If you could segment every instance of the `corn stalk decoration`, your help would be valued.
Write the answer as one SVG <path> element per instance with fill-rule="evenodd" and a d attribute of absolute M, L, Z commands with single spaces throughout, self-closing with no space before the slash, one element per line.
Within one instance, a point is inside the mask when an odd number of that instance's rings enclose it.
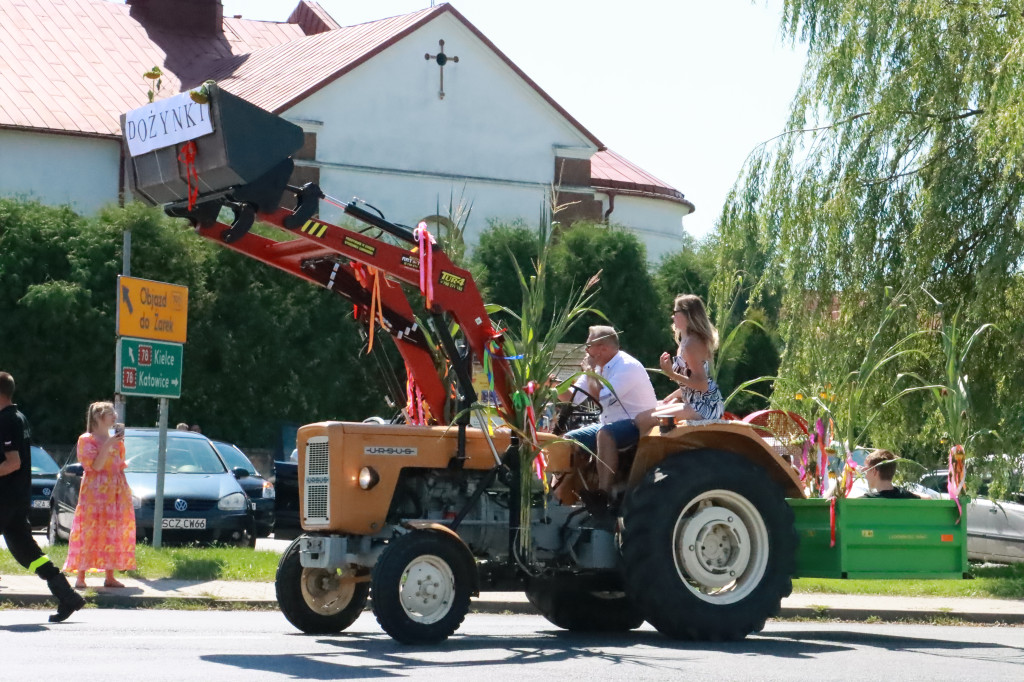
<path fill-rule="evenodd" d="M 520 438 L 519 460 L 520 514 L 518 529 L 519 549 L 524 558 L 530 551 L 531 498 L 538 484 L 547 489 L 546 461 L 537 436 L 537 420 L 557 399 L 557 389 L 549 385 L 548 379 L 558 368 L 562 357 L 557 348 L 572 327 L 586 315 L 591 314 L 604 318 L 601 312 L 590 307 L 596 293 L 600 273 L 594 275 L 579 289 L 572 290 L 563 305 L 556 304 L 549 317 L 545 312 L 545 296 L 548 272 L 547 256 L 551 232 L 543 222 L 538 234 L 539 243 L 538 258 L 534 263 L 534 274 L 527 276 L 510 255 L 522 294 L 522 309 L 518 312 L 493 304 L 486 306 L 489 314 L 497 313 L 509 322 L 509 326 L 502 330 L 504 357 L 510 368 L 510 385 L 515 388 L 513 395 L 514 414 L 505 418 L 505 425 Z M 498 412 L 489 406 L 477 405 L 486 420 Z M 541 334 L 546 322 L 548 331 Z"/>
<path fill-rule="evenodd" d="M 857 466 L 852 457 L 853 450 L 865 441 L 874 422 L 891 405 L 909 394 L 934 388 L 934 386 L 907 382 L 918 377 L 910 373 L 897 373 L 887 389 L 878 385 L 889 366 L 900 362 L 910 356 L 923 354 L 913 343 L 916 339 L 931 332 L 927 330 L 918 330 L 900 338 L 890 345 L 885 345 L 886 332 L 898 313 L 907 307 L 907 295 L 901 292 L 891 298 L 882 319 L 868 343 L 859 365 L 835 383 L 824 382 L 820 391 L 808 392 L 816 409 L 809 422 L 817 416 L 811 436 L 811 454 L 817 454 L 820 463 L 817 474 L 821 477 L 819 494 L 824 495 L 834 482 L 834 497 L 846 497 L 852 486 Z M 879 404 L 879 392 L 885 397 Z"/>
<path fill-rule="evenodd" d="M 969 388 L 969 378 L 965 370 L 967 359 L 976 341 L 990 328 L 996 328 L 989 322 L 977 327 L 965 342 L 965 334 L 958 309 L 949 320 L 943 317 L 940 339 L 943 361 L 941 377 L 938 383 L 929 387 L 936 401 L 946 430 L 945 439 L 949 443 L 947 491 L 960 509 L 959 496 L 963 490 L 968 449 L 974 439 L 982 435 L 995 435 L 995 431 L 984 429 L 971 432 L 971 404 Z M 935 303 L 940 315 L 943 311 L 943 304 L 922 288 Z"/>

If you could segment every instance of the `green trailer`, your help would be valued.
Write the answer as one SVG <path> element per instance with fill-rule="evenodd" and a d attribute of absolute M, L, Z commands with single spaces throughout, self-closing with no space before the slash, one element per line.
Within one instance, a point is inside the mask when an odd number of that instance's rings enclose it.
<path fill-rule="evenodd" d="M 927 500 L 867 498 L 835 499 L 833 520 L 833 501 L 828 499 L 789 499 L 799 539 L 796 577 L 851 579 L 962 579 L 968 571 L 967 551 L 966 514 L 962 516 L 954 500 Z M 960 507 L 965 510 L 968 500 L 963 498 Z"/>

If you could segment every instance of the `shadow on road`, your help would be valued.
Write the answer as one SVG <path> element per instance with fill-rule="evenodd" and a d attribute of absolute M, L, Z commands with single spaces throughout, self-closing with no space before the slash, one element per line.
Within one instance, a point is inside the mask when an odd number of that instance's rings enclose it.
<path fill-rule="evenodd" d="M 775 630 L 770 633 L 772 637 L 802 642 L 809 640 L 836 642 L 855 646 L 881 648 L 891 651 L 934 649 L 944 653 L 951 651 L 988 648 L 1007 649 L 1024 653 L 1024 648 L 988 642 L 968 641 L 953 641 L 940 639 L 853 631 L 833 630 L 826 631 L 810 629 L 806 630 Z"/>
<path fill-rule="evenodd" d="M 11 632 L 23 634 L 28 634 L 46 631 L 49 629 L 47 626 L 38 624 L 16 624 L 12 625 L 0 625 L 0 632 Z"/>
<path fill-rule="evenodd" d="M 291 675 L 296 678 L 321 680 L 401 676 L 406 677 L 418 670 L 496 665 L 533 664 L 594 660 L 614 664 L 628 664 L 654 670 L 678 670 L 680 651 L 692 650 L 697 658 L 704 660 L 709 652 L 743 655 L 761 655 L 788 658 L 810 658 L 852 648 L 848 646 L 802 641 L 792 638 L 759 637 L 741 642 L 717 643 L 675 642 L 655 632 L 644 631 L 625 634 L 580 634 L 551 629 L 527 636 L 504 636 L 456 635 L 440 645 L 427 647 L 404 646 L 384 635 L 340 634 L 335 638 L 317 639 L 317 643 L 337 647 L 337 653 L 310 652 L 281 655 L 203 655 L 202 660 L 249 670 Z M 624 648 L 643 646 L 634 654 Z M 667 653 L 660 657 L 657 650 L 663 650 Z M 453 660 L 454 654 L 466 660 Z M 292 635 L 300 640 L 306 635 Z"/>

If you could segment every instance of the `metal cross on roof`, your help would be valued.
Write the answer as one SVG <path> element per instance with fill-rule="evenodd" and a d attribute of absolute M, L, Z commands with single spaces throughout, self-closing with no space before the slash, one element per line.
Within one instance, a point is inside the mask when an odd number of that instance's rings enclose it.
<path fill-rule="evenodd" d="M 440 48 L 438 54 L 434 55 L 428 53 L 424 55 L 426 60 L 435 60 L 440 68 L 440 83 L 439 98 L 443 100 L 445 96 L 443 79 L 444 67 L 448 62 L 458 63 L 459 59 L 457 56 L 449 57 L 445 54 L 444 49 L 445 42 L 443 39 L 438 41 Z"/>

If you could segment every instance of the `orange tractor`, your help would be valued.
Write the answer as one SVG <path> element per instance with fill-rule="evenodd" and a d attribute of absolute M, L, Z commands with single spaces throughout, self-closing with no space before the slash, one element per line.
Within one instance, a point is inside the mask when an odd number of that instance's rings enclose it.
<path fill-rule="evenodd" d="M 280 608 L 291 623 L 307 633 L 339 633 L 356 621 L 372 592 L 372 609 L 384 631 L 405 643 L 438 643 L 456 631 L 480 590 L 522 590 L 551 623 L 572 630 L 627 631 L 647 621 L 667 636 L 683 639 L 733 640 L 760 630 L 790 592 L 798 560 L 798 527 L 788 498 L 804 498 L 797 472 L 752 426 L 738 422 L 687 424 L 648 433 L 622 461 L 630 461 L 626 496 L 618 516 L 593 516 L 565 490 L 549 493 L 539 483 L 524 496 L 515 435 L 473 427 L 467 414 L 478 398 L 471 376 L 473 362 L 490 358 L 498 410 L 509 414 L 514 390 L 500 334 L 492 324 L 470 272 L 456 266 L 424 233 L 393 223 L 356 200 L 343 205 L 344 213 L 387 235 L 387 240 L 318 220 L 318 202 L 327 198 L 316 185 L 288 186 L 293 154 L 302 144 L 302 130 L 211 85 L 206 112 L 213 133 L 139 153 L 129 160 L 128 177 L 137 196 L 191 222 L 200 236 L 350 299 L 367 326 L 377 325 L 395 342 L 418 393 L 405 412 L 429 416 L 432 425 L 328 422 L 305 425 L 298 431 L 300 519 L 303 532 L 283 555 L 275 583 Z M 427 293 L 427 321 L 454 377 L 455 399 L 438 376 L 432 348 L 404 293 L 402 285 Z M 571 445 L 543 432 L 549 475 L 564 476 L 577 470 Z M 286 233 L 277 241 L 249 230 L 256 220 Z M 522 519 L 529 519 L 529 546 L 524 549 Z M 233 212 L 231 225 L 219 222 L 224 208 Z M 294 208 L 281 208 L 282 195 L 294 200 Z M 146 107 L 126 116 L 146 116 Z"/>

